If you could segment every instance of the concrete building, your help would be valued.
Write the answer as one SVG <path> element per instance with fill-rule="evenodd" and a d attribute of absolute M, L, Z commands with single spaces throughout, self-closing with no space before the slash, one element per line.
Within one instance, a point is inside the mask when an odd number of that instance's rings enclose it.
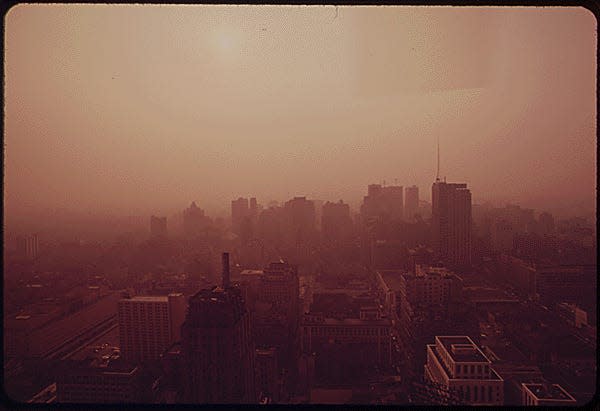
<path fill-rule="evenodd" d="M 150 221 L 150 230 L 151 238 L 158 239 L 165 239 L 167 236 L 167 217 L 161 217 L 151 216 Z"/>
<path fill-rule="evenodd" d="M 231 404 L 238 403 L 257 403 L 257 395 L 255 384 L 255 349 L 250 326 L 250 318 L 239 288 L 230 286 L 229 253 L 223 253 L 222 257 L 223 269 L 222 286 L 201 290 L 190 299 L 186 318 L 181 328 L 181 356 L 183 364 L 183 399 L 187 403 Z"/>
<path fill-rule="evenodd" d="M 534 383 L 522 383 L 522 405 L 527 406 L 576 406 L 576 400 L 563 388 L 558 384 Z"/>
<path fill-rule="evenodd" d="M 90 361 L 86 360 L 79 361 L 68 360 L 59 364 L 55 371 L 57 390 L 57 403 L 92 403 L 96 404 L 103 403 L 139 403 L 147 400 L 148 387 L 144 386 L 142 374 L 138 366 L 124 361 L 115 355 L 110 356 L 116 358 L 108 358 L 95 358 Z"/>
<path fill-rule="evenodd" d="M 414 219 L 415 215 L 419 213 L 419 191 L 417 186 L 413 185 L 405 188 L 405 197 L 404 212 L 405 218 L 409 221 Z"/>
<path fill-rule="evenodd" d="M 435 344 L 427 344 L 427 361 L 425 367 L 425 379 L 440 385 L 446 390 L 458 393 L 463 403 L 470 405 L 503 405 L 504 398 L 503 379 L 491 368 L 491 362 L 468 336 L 435 336 Z"/>
<path fill-rule="evenodd" d="M 256 397 L 260 399 L 268 398 L 270 403 L 278 403 L 280 400 L 281 389 L 279 375 L 279 369 L 277 359 L 277 350 L 272 347 L 268 348 L 258 348 L 255 352 L 256 356 L 255 365 L 255 382 L 258 396 Z"/>
<path fill-rule="evenodd" d="M 378 308 L 370 308 L 366 307 L 361 310 L 359 318 L 328 318 L 318 314 L 305 314 L 302 322 L 301 333 L 302 352 L 309 354 L 316 351 L 317 356 L 322 355 L 327 346 L 335 346 L 338 351 L 343 346 L 348 352 L 354 352 L 355 356 L 346 359 L 358 366 L 378 365 L 382 367 L 389 367 L 391 352 L 391 321 L 387 318 L 383 318 L 379 315 Z"/>
<path fill-rule="evenodd" d="M 400 336 L 406 351 L 411 360 L 408 365 L 415 373 L 420 368 L 425 360 L 425 353 L 419 348 L 431 341 L 437 334 L 450 332 L 464 326 L 464 318 L 461 310 L 464 303 L 462 296 L 463 279 L 445 268 L 439 267 L 424 267 L 416 264 L 414 272 L 402 272 L 399 276 L 398 292 L 396 294 L 396 310 L 398 314 Z"/>
<path fill-rule="evenodd" d="M 368 186 L 368 195 L 363 198 L 363 203 L 361 207 L 361 214 L 365 222 L 373 217 L 386 220 L 398 220 L 402 219 L 404 215 L 403 190 L 403 186 L 382 186 L 378 184 L 372 184 Z"/>
<path fill-rule="evenodd" d="M 256 403 L 256 394 L 254 380 L 254 345 L 251 339 L 250 320 L 239 289 L 232 287 L 216 287 L 210 290 L 202 290 L 190 299 L 188 313 L 182 328 L 182 338 L 181 349 L 183 361 L 184 387 L 184 402 L 190 403 L 232 404 L 237 403 Z"/>
<path fill-rule="evenodd" d="M 163 352 L 174 342 L 180 338 L 180 329 L 185 317 L 186 302 L 183 293 L 174 293 L 167 296 L 138 296 L 131 298 L 121 299 L 118 304 L 119 336 L 122 356 L 125 360 L 139 362 L 150 360 L 158 360 Z"/>
<path fill-rule="evenodd" d="M 245 219 L 249 218 L 250 212 L 248 200 L 249 199 L 241 197 L 236 200 L 231 200 L 231 208 L 232 230 L 233 232 L 239 235 L 241 232 L 243 223 Z"/>
<path fill-rule="evenodd" d="M 295 363 L 297 357 L 298 343 L 298 332 L 300 311 L 299 288 L 299 279 L 296 267 L 283 262 L 272 263 L 263 270 L 244 270 L 240 275 L 240 289 L 250 315 L 255 344 L 258 346 L 273 347 L 277 349 L 279 366 L 289 367 L 291 363 Z"/>
<path fill-rule="evenodd" d="M 321 229 L 324 241 L 338 243 L 346 239 L 350 236 L 353 222 L 350 216 L 350 206 L 341 200 L 337 203 L 327 202 L 322 206 Z"/>
<path fill-rule="evenodd" d="M 306 244 L 315 237 L 316 229 L 316 210 L 314 202 L 304 197 L 296 197 L 286 202 L 283 208 L 285 229 L 285 237 L 291 245 L 295 245 Z"/>
<path fill-rule="evenodd" d="M 432 187 L 432 240 L 434 250 L 438 259 L 452 266 L 469 267 L 471 263 L 471 233 L 472 227 L 471 204 L 471 193 L 466 184 L 450 183 L 437 180 Z"/>
<path fill-rule="evenodd" d="M 194 237 L 207 226 L 208 222 L 208 217 L 205 216 L 204 210 L 198 207 L 195 202 L 192 202 L 189 208 L 185 209 L 183 213 L 183 224 L 184 234 L 188 237 Z"/>

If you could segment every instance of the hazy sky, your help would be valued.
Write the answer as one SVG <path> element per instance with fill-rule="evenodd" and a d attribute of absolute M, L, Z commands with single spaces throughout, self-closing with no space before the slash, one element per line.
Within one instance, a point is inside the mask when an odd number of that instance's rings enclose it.
<path fill-rule="evenodd" d="M 436 141 L 439 136 L 442 154 L 441 175 L 453 182 L 468 182 L 475 202 L 498 199 L 546 209 L 576 205 L 595 208 L 596 170 L 596 20 L 591 12 L 580 8 L 344 7 L 96 5 L 17 5 L 5 17 L 5 209 L 8 217 L 41 207 L 157 213 L 183 208 L 193 200 L 207 210 L 228 206 L 232 198 L 255 195 L 261 203 L 301 195 L 324 200 L 343 199 L 357 205 L 370 183 L 386 180 L 387 184 L 418 185 L 423 198 L 429 199 L 436 170 Z"/>

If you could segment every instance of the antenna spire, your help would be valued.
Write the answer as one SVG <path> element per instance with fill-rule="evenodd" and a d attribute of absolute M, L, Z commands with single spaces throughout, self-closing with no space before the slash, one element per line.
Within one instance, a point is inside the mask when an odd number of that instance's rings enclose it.
<path fill-rule="evenodd" d="M 437 137 L 437 168 L 436 177 L 436 181 L 439 181 L 440 160 L 440 145 L 439 134 Z"/>

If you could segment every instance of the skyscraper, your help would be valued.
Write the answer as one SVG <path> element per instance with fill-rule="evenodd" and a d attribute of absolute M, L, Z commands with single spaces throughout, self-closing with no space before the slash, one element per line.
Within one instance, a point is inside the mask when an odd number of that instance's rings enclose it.
<path fill-rule="evenodd" d="M 373 217 L 396 220 L 402 219 L 404 214 L 403 193 L 403 186 L 391 186 L 383 187 L 377 184 L 372 184 L 368 186 L 368 195 L 364 197 L 361 209 L 362 216 L 367 220 Z"/>
<path fill-rule="evenodd" d="M 120 300 L 118 304 L 119 337 L 122 357 L 128 361 L 136 361 L 157 360 L 166 348 L 180 337 L 180 328 L 185 316 L 186 301 L 184 295 L 180 293 L 174 293 L 167 296 L 139 296 Z"/>
<path fill-rule="evenodd" d="M 223 404 L 242 403 L 256 403 L 256 395 L 254 381 L 254 345 L 251 337 L 249 316 L 239 289 L 235 287 L 227 287 L 228 277 L 226 270 L 227 263 L 224 267 L 224 286 L 202 290 L 190 298 L 188 312 L 182 328 L 182 342 L 181 346 L 184 368 L 184 401 L 188 403 L 219 403 Z"/>
<path fill-rule="evenodd" d="M 471 208 L 471 193 L 466 183 L 447 183 L 438 179 L 432 186 L 432 240 L 436 257 L 451 266 L 458 267 L 468 267 L 471 263 L 471 229 L 472 225 Z"/>
<path fill-rule="evenodd" d="M 248 199 L 240 197 L 236 200 L 232 200 L 231 205 L 232 227 L 232 231 L 237 234 L 240 234 L 244 220 L 249 217 L 249 208 Z M 256 201 L 254 198 L 253 204 L 256 209 Z"/>
<path fill-rule="evenodd" d="M 208 223 L 208 219 L 205 215 L 204 210 L 198 207 L 193 201 L 189 208 L 185 209 L 183 215 L 183 224 L 184 232 L 186 236 L 194 236 L 198 234 Z"/>
<path fill-rule="evenodd" d="M 352 226 L 352 220 L 350 216 L 350 210 L 349 205 L 340 200 L 338 203 L 326 202 L 322 207 L 321 230 L 325 241 L 332 242 L 339 242 L 347 238 L 351 232 Z"/>
<path fill-rule="evenodd" d="M 405 188 L 405 199 L 404 214 L 406 219 L 410 220 L 414 218 L 415 214 L 417 214 L 419 210 L 419 191 L 417 186 L 413 185 Z"/>

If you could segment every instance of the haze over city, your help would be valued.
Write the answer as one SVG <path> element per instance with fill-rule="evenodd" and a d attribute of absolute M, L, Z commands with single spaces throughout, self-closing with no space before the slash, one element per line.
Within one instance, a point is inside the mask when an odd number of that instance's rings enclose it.
<path fill-rule="evenodd" d="M 3 402 L 24 404 L 330 404 L 464 406 L 580 406 L 597 401 L 596 88 L 596 19 L 584 8 L 525 8 L 185 5 L 19 5 L 6 14 L 3 283 Z"/>
<path fill-rule="evenodd" d="M 583 8 L 528 8 L 235 6 L 33 5 L 23 4 L 13 7 L 6 16 L 5 71 L 5 212 L 7 218 L 49 208 L 120 214 L 172 212 L 195 200 L 210 213 L 224 213 L 231 198 L 251 194 L 266 202 L 301 195 L 324 200 L 344 199 L 357 209 L 366 184 L 383 182 L 428 187 L 435 176 L 437 138 L 441 148 L 441 176 L 470 183 L 476 202 L 516 203 L 571 215 L 578 212 L 593 214 L 596 182 L 595 79 L 596 22 L 592 14 Z"/>

